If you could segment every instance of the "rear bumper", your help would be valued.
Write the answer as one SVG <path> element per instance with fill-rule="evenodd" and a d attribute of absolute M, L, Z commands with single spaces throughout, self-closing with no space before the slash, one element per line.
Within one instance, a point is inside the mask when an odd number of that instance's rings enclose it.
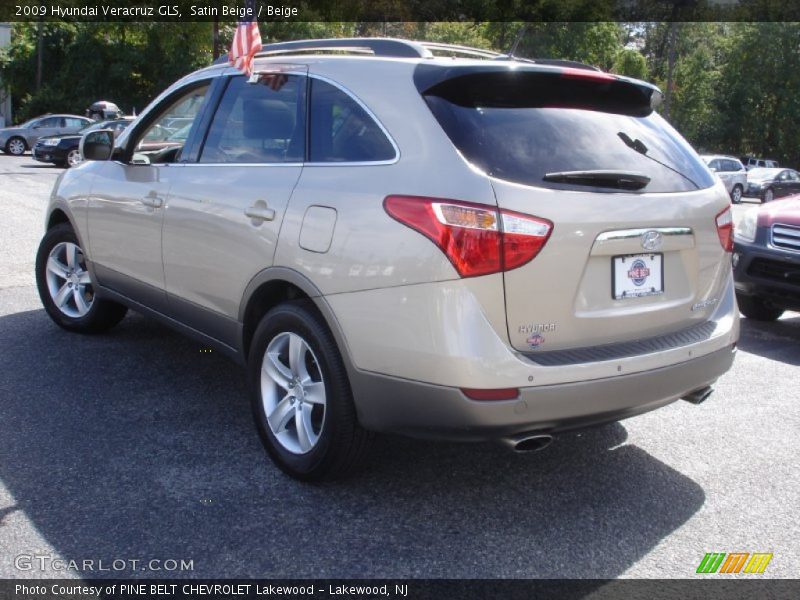
<path fill-rule="evenodd" d="M 731 367 L 735 354 L 733 345 L 703 356 L 656 370 L 598 380 L 548 386 L 521 388 L 518 399 L 506 401 L 471 401 L 457 389 L 362 372 L 353 383 L 370 401 L 360 405 L 359 416 L 364 426 L 377 431 L 388 431 L 421 437 L 473 441 L 488 440 L 530 432 L 554 433 L 618 420 L 646 412 L 668 404 L 695 390 L 711 384 Z"/>

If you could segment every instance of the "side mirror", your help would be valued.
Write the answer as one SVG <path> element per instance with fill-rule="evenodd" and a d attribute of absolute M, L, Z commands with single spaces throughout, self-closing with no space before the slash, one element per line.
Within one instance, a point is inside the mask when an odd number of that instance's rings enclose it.
<path fill-rule="evenodd" d="M 717 171 L 717 169 L 713 167 L 709 167 L 709 168 L 712 173 L 716 173 Z"/>
<path fill-rule="evenodd" d="M 93 160 L 98 161 L 110 159 L 114 146 L 114 138 L 112 129 L 102 129 L 89 132 L 82 137 L 79 146 L 80 153 L 83 160 Z"/>

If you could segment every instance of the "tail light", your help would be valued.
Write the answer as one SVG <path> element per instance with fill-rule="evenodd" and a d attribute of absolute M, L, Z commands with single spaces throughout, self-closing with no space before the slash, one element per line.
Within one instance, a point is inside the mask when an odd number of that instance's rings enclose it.
<path fill-rule="evenodd" d="M 384 199 L 384 208 L 389 215 L 401 223 L 425 235 L 441 249 L 453 265 L 461 277 L 472 277 L 510 270 L 521 266 L 532 260 L 541 250 L 552 232 L 553 224 L 547 220 L 515 212 L 495 209 L 484 205 L 458 201 L 422 197 L 392 195 Z"/>
<path fill-rule="evenodd" d="M 733 222 L 731 208 L 727 207 L 716 216 L 716 226 L 721 245 L 726 252 L 733 252 Z"/>

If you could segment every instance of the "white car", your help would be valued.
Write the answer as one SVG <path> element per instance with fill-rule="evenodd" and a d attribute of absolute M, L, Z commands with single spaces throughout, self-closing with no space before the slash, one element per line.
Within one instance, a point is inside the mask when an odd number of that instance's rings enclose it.
<path fill-rule="evenodd" d="M 720 155 L 702 155 L 701 157 L 709 167 L 723 182 L 734 204 L 740 203 L 743 195 L 747 187 L 747 171 L 739 159 L 730 156 Z"/>

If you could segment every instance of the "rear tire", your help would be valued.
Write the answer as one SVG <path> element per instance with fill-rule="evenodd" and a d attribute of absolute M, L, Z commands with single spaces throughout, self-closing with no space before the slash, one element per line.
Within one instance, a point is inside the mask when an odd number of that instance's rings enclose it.
<path fill-rule="evenodd" d="M 743 194 L 743 186 L 736 184 L 733 188 L 731 192 L 731 200 L 733 204 L 737 204 L 741 203 L 742 198 Z"/>
<path fill-rule="evenodd" d="M 740 312 L 750 319 L 767 322 L 776 320 L 783 314 L 784 310 L 774 306 L 756 296 L 748 296 L 741 294 L 737 294 L 737 300 Z"/>
<path fill-rule="evenodd" d="M 99 333 L 116 325 L 126 314 L 127 308 L 115 302 L 96 297 L 94 290 L 94 283 L 87 268 L 85 254 L 75 234 L 69 224 L 64 223 L 49 229 L 41 241 L 36 258 L 36 282 L 41 301 L 50 318 L 62 328 L 79 333 Z"/>
<path fill-rule="evenodd" d="M 346 369 L 332 334 L 311 301 L 294 301 L 279 305 L 266 314 L 255 332 L 249 353 L 248 376 L 253 414 L 260 437 L 267 452 L 278 467 L 290 476 L 303 481 L 331 480 L 343 477 L 358 468 L 366 457 L 373 435 L 361 427 L 358 421 Z"/>

